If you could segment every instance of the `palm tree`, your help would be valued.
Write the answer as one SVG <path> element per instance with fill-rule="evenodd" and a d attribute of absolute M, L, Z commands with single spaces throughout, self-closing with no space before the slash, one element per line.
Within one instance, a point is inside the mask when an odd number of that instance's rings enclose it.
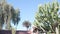
<path fill-rule="evenodd" d="M 24 21 L 23 23 L 23 27 L 24 25 L 27 29 L 28 31 L 28 29 L 31 25 L 32 24 L 28 21 Z"/>

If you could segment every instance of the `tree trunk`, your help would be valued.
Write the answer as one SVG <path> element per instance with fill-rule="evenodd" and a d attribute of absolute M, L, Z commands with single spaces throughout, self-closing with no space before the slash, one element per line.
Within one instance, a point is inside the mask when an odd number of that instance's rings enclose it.
<path fill-rule="evenodd" d="M 2 24 L 0 22 L 0 30 L 2 30 L 2 25 L 1 27 Z"/>
<path fill-rule="evenodd" d="M 13 27 L 11 30 L 12 34 L 16 34 L 16 31 Z"/>
<path fill-rule="evenodd" d="M 7 24 L 6 29 L 8 29 L 10 30 L 10 18 L 12 17 L 8 16 L 7 22 L 6 26 Z"/>
<path fill-rule="evenodd" d="M 56 34 L 59 34 L 59 30 L 57 26 L 56 29 Z"/>

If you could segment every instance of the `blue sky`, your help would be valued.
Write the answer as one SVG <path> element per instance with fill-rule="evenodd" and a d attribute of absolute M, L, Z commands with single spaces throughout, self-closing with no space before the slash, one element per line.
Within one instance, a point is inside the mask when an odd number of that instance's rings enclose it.
<path fill-rule="evenodd" d="M 39 3 L 40 4 L 44 4 L 50 2 L 51 4 L 52 0 L 47 1 L 49 0 L 7 0 L 7 2 L 13 6 L 15 8 L 19 8 L 20 10 L 20 17 L 21 19 L 17 27 L 17 30 L 26 30 L 26 28 L 22 26 L 23 21 L 28 20 L 32 23 L 33 23 L 35 14 L 36 10 L 37 11 Z M 60 2 L 59 0 L 57 1 Z"/>

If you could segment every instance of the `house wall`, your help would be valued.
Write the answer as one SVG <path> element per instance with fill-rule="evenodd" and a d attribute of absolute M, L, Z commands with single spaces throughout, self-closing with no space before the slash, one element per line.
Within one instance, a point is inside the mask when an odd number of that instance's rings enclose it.
<path fill-rule="evenodd" d="M 12 34 L 10 30 L 0 30 L 0 34 Z"/>
<path fill-rule="evenodd" d="M 0 30 L 0 34 L 12 34 L 11 30 Z M 16 34 L 31 34 L 26 31 L 22 31 L 18 30 L 20 31 L 16 31 Z"/>

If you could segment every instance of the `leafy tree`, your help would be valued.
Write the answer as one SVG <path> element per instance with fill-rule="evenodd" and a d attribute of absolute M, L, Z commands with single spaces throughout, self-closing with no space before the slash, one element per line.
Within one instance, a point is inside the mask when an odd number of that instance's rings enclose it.
<path fill-rule="evenodd" d="M 58 25 L 60 22 L 60 18 L 58 13 L 59 9 L 59 3 L 58 2 L 54 2 L 50 4 L 50 3 L 44 5 L 40 5 L 38 8 L 38 11 L 36 13 L 34 23 L 35 26 L 39 26 L 41 27 L 46 31 L 50 31 L 55 32 L 55 28 L 59 26 Z M 39 25 L 37 25 L 37 24 L 38 24 Z"/>
<path fill-rule="evenodd" d="M 17 10 L 13 8 L 14 7 L 9 4 L 6 4 L 8 3 L 4 0 L 5 1 L 1 1 L 0 6 L 0 21 L 1 27 L 4 23 L 6 25 L 6 29 L 10 29 L 11 25 L 10 22 L 11 24 L 11 20 L 13 24 L 16 25 L 17 25 L 20 19 L 19 15 L 20 13 L 20 12 L 17 8 Z"/>
<path fill-rule="evenodd" d="M 31 25 L 32 24 L 28 21 L 24 21 L 23 23 L 23 27 L 24 25 L 27 29 L 28 31 L 28 29 Z"/>

